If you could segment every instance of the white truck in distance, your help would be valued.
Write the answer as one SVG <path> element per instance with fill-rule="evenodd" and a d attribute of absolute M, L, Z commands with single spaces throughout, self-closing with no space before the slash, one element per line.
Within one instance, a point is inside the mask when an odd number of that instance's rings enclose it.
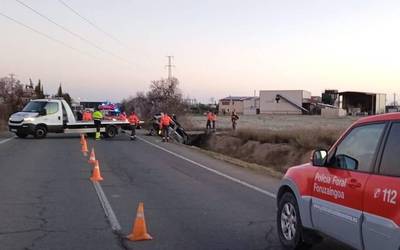
<path fill-rule="evenodd" d="M 39 99 L 30 101 L 22 110 L 23 111 L 12 114 L 9 119 L 8 125 L 11 132 L 15 133 L 19 138 L 24 138 L 31 134 L 36 138 L 42 138 L 46 137 L 47 133 L 95 133 L 96 129 L 93 121 L 77 121 L 70 107 L 66 101 L 62 99 Z M 100 132 L 106 137 L 113 137 L 118 134 L 120 129 L 129 127 L 129 121 L 115 121 L 103 120 L 101 124 L 101 128 Z"/>

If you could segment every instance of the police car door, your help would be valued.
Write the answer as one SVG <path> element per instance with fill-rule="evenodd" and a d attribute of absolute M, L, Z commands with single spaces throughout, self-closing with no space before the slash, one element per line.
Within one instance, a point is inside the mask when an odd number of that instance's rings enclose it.
<path fill-rule="evenodd" d="M 382 154 L 378 161 L 379 168 L 377 174 L 371 176 L 367 183 L 364 198 L 364 211 L 363 234 L 365 249 L 400 249 L 400 157 L 400 121 L 392 124 L 386 139 L 386 143 L 382 148 Z"/>
<path fill-rule="evenodd" d="M 314 227 L 327 234 L 358 249 L 362 249 L 361 224 L 362 220 L 363 192 L 373 164 L 376 157 L 376 152 L 385 127 L 385 123 L 358 126 L 350 130 L 330 153 L 328 160 L 327 167 L 320 167 L 317 172 L 314 178 L 311 210 Z"/>

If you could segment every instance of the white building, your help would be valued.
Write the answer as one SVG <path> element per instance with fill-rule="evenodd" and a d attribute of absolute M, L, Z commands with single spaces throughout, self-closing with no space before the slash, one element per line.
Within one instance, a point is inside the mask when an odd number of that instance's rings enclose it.
<path fill-rule="evenodd" d="M 248 99 L 250 97 L 242 97 L 234 96 L 230 96 L 219 100 L 219 113 L 222 114 L 229 114 L 234 111 L 238 114 L 243 114 L 244 108 L 244 100 Z"/>
<path fill-rule="evenodd" d="M 309 106 L 311 95 L 310 91 L 300 90 L 260 90 L 260 114 L 300 114 L 307 113 L 308 109 L 304 107 Z"/>
<path fill-rule="evenodd" d="M 246 115 L 252 115 L 259 114 L 260 112 L 260 98 L 258 97 L 249 97 L 243 101 L 243 114 Z"/>

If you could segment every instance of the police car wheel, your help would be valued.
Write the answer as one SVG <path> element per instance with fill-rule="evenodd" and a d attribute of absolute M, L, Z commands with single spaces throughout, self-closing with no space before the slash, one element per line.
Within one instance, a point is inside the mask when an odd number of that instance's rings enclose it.
<path fill-rule="evenodd" d="M 277 227 L 280 241 L 284 248 L 289 249 L 296 249 L 301 245 L 302 241 L 301 237 L 302 235 L 302 226 L 298 207 L 297 202 L 293 194 L 288 192 L 283 195 L 279 201 L 278 205 L 277 222 Z"/>

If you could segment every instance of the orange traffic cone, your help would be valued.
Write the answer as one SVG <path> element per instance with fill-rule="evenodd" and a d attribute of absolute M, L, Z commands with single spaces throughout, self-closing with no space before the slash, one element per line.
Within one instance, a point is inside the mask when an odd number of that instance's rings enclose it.
<path fill-rule="evenodd" d="M 80 140 L 80 144 L 83 145 L 85 138 L 84 134 L 81 134 Z"/>
<path fill-rule="evenodd" d="M 152 240 L 152 237 L 147 233 L 147 229 L 144 216 L 144 207 L 143 202 L 140 202 L 137 211 L 136 219 L 135 219 L 132 231 L 126 238 L 132 241 Z"/>
<path fill-rule="evenodd" d="M 90 180 L 95 181 L 102 181 L 103 179 L 100 173 L 99 162 L 97 159 L 95 162 L 94 168 L 93 166 L 92 177 L 91 175 Z"/>
<path fill-rule="evenodd" d="M 91 164 L 95 164 L 96 163 L 96 159 L 95 155 L 94 148 L 92 148 L 89 160 L 88 162 Z"/>
<path fill-rule="evenodd" d="M 84 140 L 82 145 L 82 149 L 81 150 L 84 156 L 87 156 L 88 151 L 87 144 L 86 140 Z"/>

